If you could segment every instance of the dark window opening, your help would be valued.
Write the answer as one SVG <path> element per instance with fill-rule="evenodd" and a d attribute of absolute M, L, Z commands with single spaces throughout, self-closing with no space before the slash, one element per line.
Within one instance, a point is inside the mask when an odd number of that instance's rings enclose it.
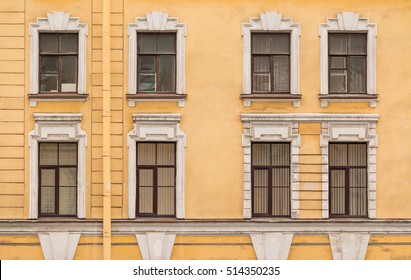
<path fill-rule="evenodd" d="M 368 183 L 367 164 L 367 143 L 329 143 L 329 191 L 330 217 L 367 217 L 367 187 Z"/>
<path fill-rule="evenodd" d="M 253 217 L 290 217 L 290 183 L 291 175 L 290 143 L 252 143 L 252 177 Z"/>
<path fill-rule="evenodd" d="M 138 217 L 147 216 L 154 216 L 175 217 L 176 158 L 175 154 L 176 144 L 164 142 L 139 142 L 137 146 L 137 203 L 136 211 Z"/>
<path fill-rule="evenodd" d="M 78 170 L 77 149 L 77 143 L 39 143 L 39 216 L 77 216 L 77 174 Z"/>

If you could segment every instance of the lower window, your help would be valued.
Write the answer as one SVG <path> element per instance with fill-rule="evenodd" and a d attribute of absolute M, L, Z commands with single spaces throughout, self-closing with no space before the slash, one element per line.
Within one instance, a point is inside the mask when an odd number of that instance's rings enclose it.
<path fill-rule="evenodd" d="M 367 143 L 329 143 L 329 185 L 330 217 L 367 217 Z"/>
<path fill-rule="evenodd" d="M 176 147 L 176 143 L 158 142 L 137 142 L 137 168 L 136 172 L 137 184 L 137 203 L 136 212 L 137 216 L 164 216 L 175 217 L 176 163 L 175 151 Z"/>
<path fill-rule="evenodd" d="M 251 166 L 252 170 L 252 182 L 253 210 L 252 212 L 254 217 L 290 217 L 290 143 L 252 143 L 252 162 Z"/>
<path fill-rule="evenodd" d="M 39 216 L 77 216 L 77 174 L 78 170 L 77 157 L 77 143 L 39 143 Z"/>

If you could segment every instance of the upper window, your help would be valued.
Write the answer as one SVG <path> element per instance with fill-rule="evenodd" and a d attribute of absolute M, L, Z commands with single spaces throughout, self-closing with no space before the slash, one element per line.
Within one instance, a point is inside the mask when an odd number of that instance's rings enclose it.
<path fill-rule="evenodd" d="M 177 101 L 179 107 L 184 107 L 186 98 L 184 86 L 185 50 L 185 23 L 179 23 L 177 18 L 170 18 L 167 13 L 159 12 L 152 12 L 146 14 L 145 18 L 136 18 L 134 23 L 130 23 L 128 28 L 129 42 L 129 74 L 128 91 L 127 98 L 129 102 L 129 106 L 135 106 L 136 102 L 159 101 Z"/>
<path fill-rule="evenodd" d="M 47 15 L 47 18 L 38 18 L 36 23 L 30 24 L 30 34 L 31 38 L 30 51 L 30 93 L 29 97 L 31 106 L 36 106 L 36 102 L 51 96 L 56 100 L 87 100 L 86 87 L 86 38 L 88 31 L 87 25 L 80 23 L 79 18 L 71 17 L 69 13 L 59 12 L 54 12 Z M 60 95 L 51 95 L 61 93 Z"/>
<path fill-rule="evenodd" d="M 329 33 L 329 93 L 366 93 L 366 59 L 367 55 L 366 40 L 366 34 L 350 33 Z"/>
<path fill-rule="evenodd" d="M 260 216 L 265 217 L 291 217 L 290 194 L 290 181 L 291 176 L 290 145 L 289 143 L 252 143 L 252 172 L 253 216 L 256 217 Z"/>
<path fill-rule="evenodd" d="M 138 33 L 137 38 L 138 43 L 137 56 L 138 72 L 137 76 L 138 92 L 176 92 L 176 37 L 175 33 Z"/>
<path fill-rule="evenodd" d="M 376 24 L 370 23 L 367 18 L 360 18 L 359 14 L 351 12 L 344 12 L 340 14 L 337 14 L 337 18 L 329 18 L 325 24 L 320 24 L 320 74 L 321 85 L 320 98 L 322 107 L 327 107 L 329 102 L 336 101 L 349 101 L 347 102 L 362 101 L 369 102 L 371 107 L 375 107 L 378 99 L 376 92 Z"/>
<path fill-rule="evenodd" d="M 290 33 L 252 33 L 252 84 L 252 92 L 259 93 L 290 93 Z"/>
<path fill-rule="evenodd" d="M 40 82 L 40 92 L 77 92 L 78 60 L 78 34 L 66 33 L 39 33 L 40 49 Z"/>
<path fill-rule="evenodd" d="M 78 171 L 77 154 L 77 143 L 39 143 L 39 207 L 40 211 L 39 216 L 76 216 L 77 212 L 77 175 Z"/>
<path fill-rule="evenodd" d="M 165 143 L 158 142 L 154 143 L 137 143 L 137 216 L 175 216 L 176 166 L 175 147 L 176 143 Z"/>
<path fill-rule="evenodd" d="M 329 199 L 330 203 L 329 212 L 330 217 L 367 217 L 367 144 L 365 143 L 329 143 Z"/>
<path fill-rule="evenodd" d="M 260 14 L 260 18 L 251 18 L 249 23 L 243 24 L 242 32 L 243 38 L 243 92 L 241 96 L 244 106 L 251 106 L 251 102 L 262 100 L 263 101 L 291 101 L 294 107 L 299 107 L 301 97 L 299 93 L 299 47 L 300 25 L 296 23 L 293 23 L 292 19 L 283 18 L 281 13 L 273 12 L 265 12 Z"/>

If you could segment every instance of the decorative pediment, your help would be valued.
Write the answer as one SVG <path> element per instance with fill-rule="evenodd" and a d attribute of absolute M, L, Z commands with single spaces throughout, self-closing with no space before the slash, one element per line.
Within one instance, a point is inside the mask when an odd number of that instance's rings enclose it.
<path fill-rule="evenodd" d="M 282 30 L 286 30 L 297 29 L 299 34 L 299 24 L 293 23 L 292 19 L 287 19 L 282 17 L 282 14 L 276 12 L 270 11 L 266 11 L 268 12 L 261 13 L 259 18 L 251 18 L 249 23 L 243 25 L 243 29 L 248 28 L 252 30 L 275 31 Z"/>
<path fill-rule="evenodd" d="M 350 31 L 367 30 L 367 29 L 376 27 L 376 25 L 371 23 L 370 25 L 369 20 L 368 18 L 360 18 L 358 13 L 350 12 L 343 12 L 338 14 L 337 13 L 337 18 L 330 18 L 327 20 L 327 24 L 324 24 L 324 27 L 328 27 L 331 30 Z"/>
<path fill-rule="evenodd" d="M 80 23 L 79 17 L 70 17 L 70 13 L 60 12 L 55 12 L 47 14 L 47 18 L 37 18 L 37 23 L 30 24 L 30 35 L 32 35 L 32 32 L 36 30 L 64 31 L 71 30 L 77 30 L 82 29 L 87 35 L 87 25 Z"/>
<path fill-rule="evenodd" d="M 129 36 L 134 28 L 138 30 L 166 31 L 167 30 L 177 30 L 181 29 L 185 35 L 185 24 L 178 23 L 178 19 L 169 17 L 167 13 L 161 12 L 151 12 L 146 14 L 146 17 L 136 17 L 135 23 L 129 24 Z"/>

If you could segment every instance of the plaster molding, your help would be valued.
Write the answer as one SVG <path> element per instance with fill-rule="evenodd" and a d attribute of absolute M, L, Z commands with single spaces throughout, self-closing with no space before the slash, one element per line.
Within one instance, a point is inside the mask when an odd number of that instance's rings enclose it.
<path fill-rule="evenodd" d="M 177 234 L 170 234 L 154 232 L 148 232 L 144 234 L 136 234 L 136 237 L 138 244 L 143 260 L 170 260 L 171 255 L 175 240 Z"/>
<path fill-rule="evenodd" d="M 134 128 L 128 133 L 128 146 L 129 150 L 128 159 L 128 174 L 129 208 L 128 210 L 129 218 L 136 218 L 136 142 L 153 141 L 161 141 L 176 142 L 176 217 L 182 220 L 185 216 L 184 203 L 184 158 L 186 142 L 186 137 L 184 132 L 180 130 L 179 124 L 181 116 L 180 114 L 132 114 L 134 124 Z"/>
<path fill-rule="evenodd" d="M 376 164 L 378 141 L 376 130 L 376 124 L 379 118 L 374 118 L 374 119 L 367 121 L 360 120 L 356 122 L 352 121 L 344 122 L 335 122 L 331 121 L 327 122 L 322 122 L 322 133 L 320 136 L 320 144 L 322 152 L 322 162 L 323 166 L 322 173 L 322 198 L 323 202 L 322 215 L 323 218 L 329 218 L 329 169 L 328 165 L 329 151 L 329 142 L 367 142 L 367 165 L 368 190 L 367 194 L 368 204 L 368 217 L 375 219 L 376 215 Z"/>
<path fill-rule="evenodd" d="M 293 237 L 293 233 L 264 233 L 260 234 L 250 234 L 255 252 L 258 260 L 287 260 L 291 245 Z"/>
<path fill-rule="evenodd" d="M 369 233 L 334 233 L 329 235 L 333 258 L 335 260 L 364 260 L 368 246 L 370 235 Z"/>
<path fill-rule="evenodd" d="M 38 235 L 40 240 L 40 244 L 42 249 L 45 260 L 73 260 L 78 243 L 81 235 L 80 233 L 58 232 L 51 232 L 47 233 L 39 233 Z"/>
<path fill-rule="evenodd" d="M 290 93 L 299 95 L 299 48 L 300 26 L 298 23 L 293 23 L 293 19 L 287 19 L 282 17 L 282 14 L 271 11 L 267 11 L 262 13 L 261 13 L 259 18 L 250 18 L 250 22 L 242 24 L 243 48 L 243 94 L 251 94 L 252 90 L 251 85 L 251 32 L 255 31 L 280 32 L 289 31 L 291 36 L 290 53 Z M 293 100 L 293 107 L 299 107 L 299 101 Z M 249 106 L 250 102 L 246 102 L 244 106 Z M 280 100 L 270 99 L 270 101 L 284 101 Z"/>
<path fill-rule="evenodd" d="M 340 32 L 356 32 L 361 31 L 367 34 L 367 67 L 366 65 L 367 73 L 367 94 L 371 96 L 376 96 L 376 47 L 377 25 L 374 23 L 370 23 L 368 18 L 360 18 L 358 13 L 350 12 L 343 12 L 338 14 L 336 18 L 331 18 L 327 19 L 327 23 L 319 24 L 320 48 L 320 79 L 321 83 L 320 88 L 320 94 L 325 95 L 329 94 L 328 69 L 328 33 L 333 31 Z M 322 107 L 328 106 L 328 103 L 335 100 L 324 100 L 321 102 Z M 370 106 L 372 107 L 376 106 L 376 100 L 370 101 Z M 346 100 L 349 102 L 353 102 L 355 100 Z M 345 102 L 341 100 L 337 102 Z"/>
<path fill-rule="evenodd" d="M 244 176 L 243 183 L 244 187 L 243 204 L 243 218 L 252 218 L 252 194 L 251 171 L 251 144 L 257 142 L 290 142 L 291 156 L 291 176 L 290 180 L 291 184 L 290 188 L 291 218 L 299 218 L 299 158 L 300 136 L 298 133 L 298 122 L 290 120 L 277 120 L 274 115 L 268 114 L 261 118 L 261 115 L 245 114 L 241 114 L 241 119 L 244 123 L 243 130 L 242 141 L 244 161 Z"/>
<path fill-rule="evenodd" d="M 38 191 L 39 187 L 38 176 L 38 142 L 78 142 L 78 156 L 77 195 L 77 214 L 78 218 L 85 218 L 86 208 L 86 157 L 87 135 L 81 128 L 81 119 L 82 115 L 78 113 L 61 113 L 57 114 L 49 113 L 34 113 L 35 127 L 29 134 L 30 162 L 30 208 L 29 215 L 30 219 L 38 219 Z"/>
<path fill-rule="evenodd" d="M 47 18 L 37 18 L 37 23 L 30 24 L 29 34 L 31 38 L 30 49 L 30 94 L 39 94 L 39 33 L 45 31 L 63 32 L 67 31 L 78 32 L 79 35 L 78 40 L 78 70 L 77 93 L 80 94 L 86 94 L 86 54 L 87 50 L 86 45 L 86 38 L 88 34 L 88 25 L 80 22 L 79 18 L 75 17 L 70 17 L 70 13 L 60 12 L 54 12 L 47 14 Z"/>
<path fill-rule="evenodd" d="M 185 94 L 185 88 L 184 84 L 185 76 L 185 45 L 186 27 L 184 23 L 179 23 L 177 18 L 170 18 L 167 13 L 161 12 L 151 12 L 146 14 L 146 17 L 141 18 L 137 17 L 134 23 L 130 23 L 128 26 L 129 46 L 129 58 L 128 91 L 129 94 L 137 94 L 137 37 L 139 32 L 176 32 L 176 94 Z M 128 105 L 135 106 L 135 102 L 140 102 L 141 100 L 137 101 L 133 101 Z M 184 106 L 184 102 L 179 102 L 179 106 Z"/>

